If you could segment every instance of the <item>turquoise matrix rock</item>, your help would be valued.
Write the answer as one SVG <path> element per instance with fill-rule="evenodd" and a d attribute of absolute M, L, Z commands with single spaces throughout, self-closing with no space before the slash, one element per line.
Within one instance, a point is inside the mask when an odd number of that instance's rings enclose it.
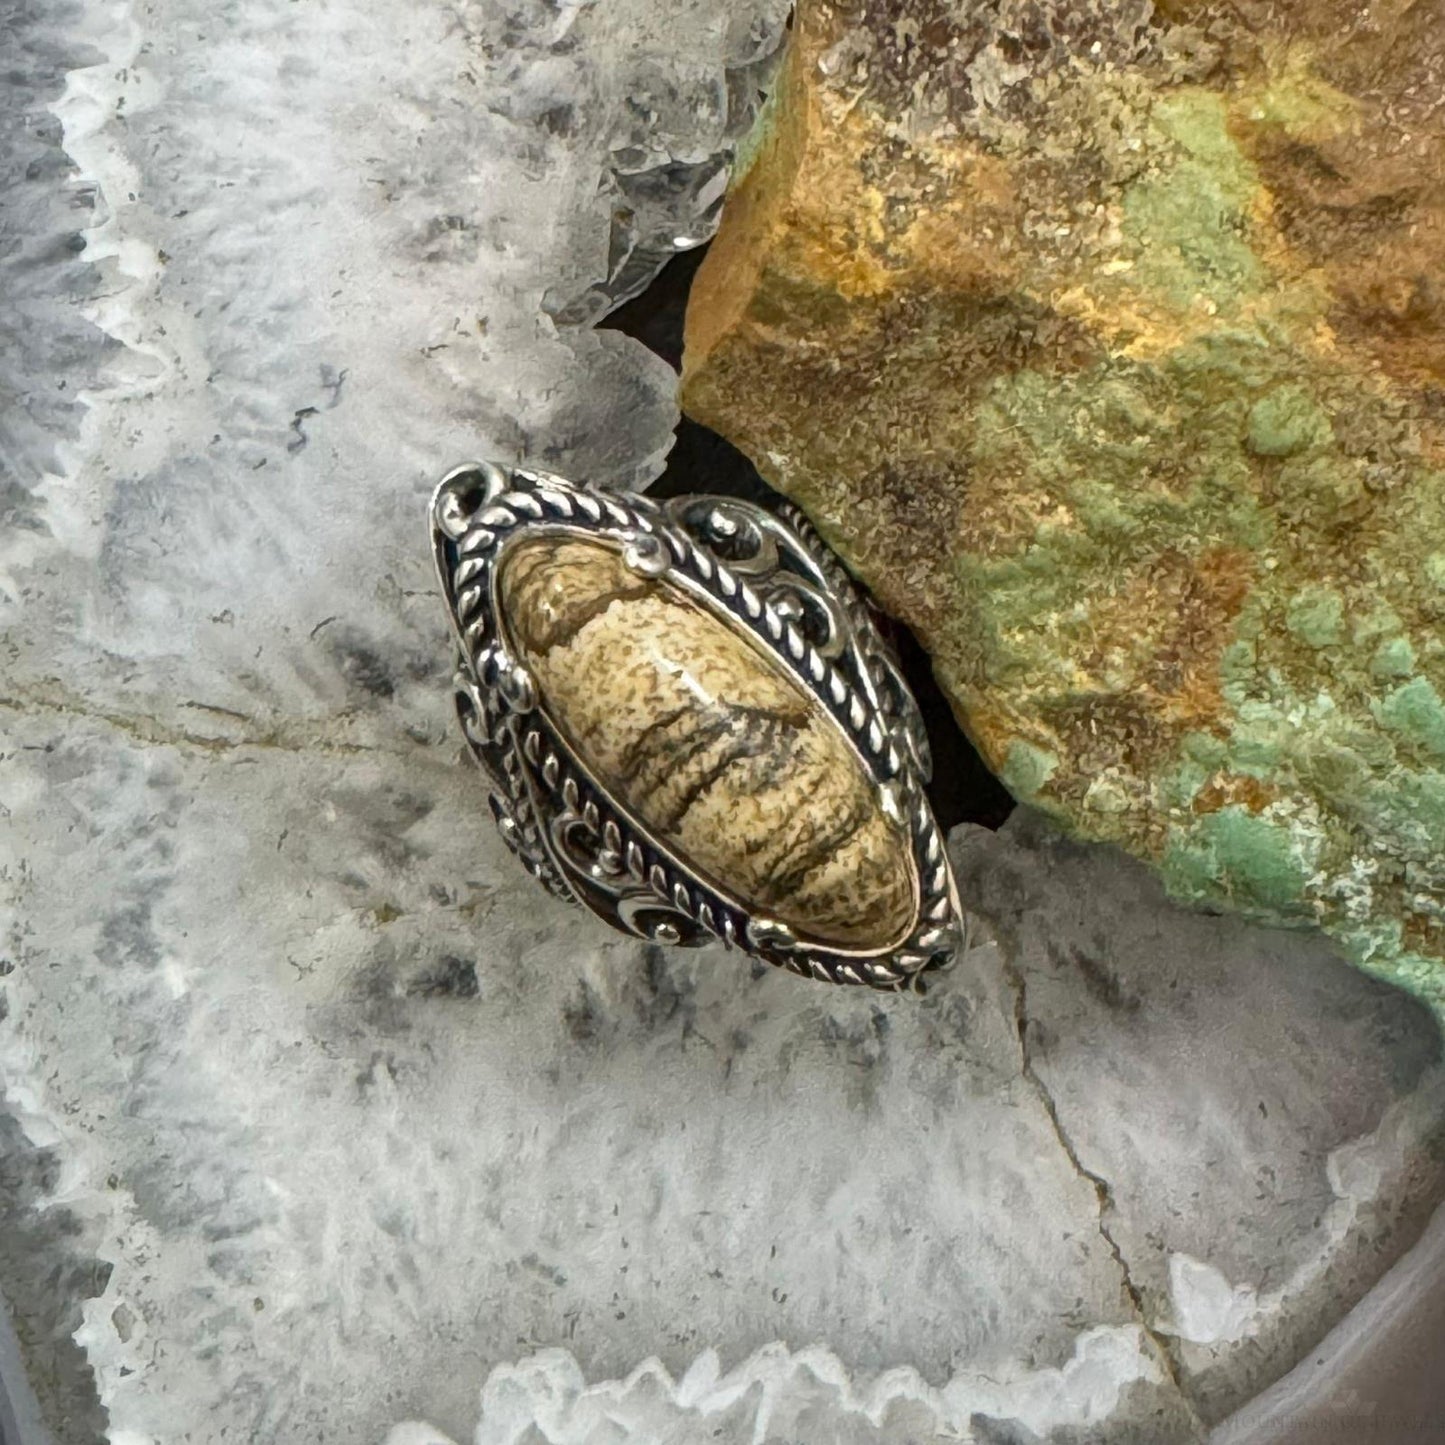
<path fill-rule="evenodd" d="M 1046 0 L 1032 6 L 804 2 L 787 64 L 692 295 L 683 405 L 749 453 L 769 480 L 804 505 L 853 568 L 922 638 L 963 725 L 1013 791 L 1085 838 L 1111 841 L 1154 863 L 1180 899 L 1330 932 L 1356 963 L 1445 1009 L 1445 80 L 1445 3 L 1360 8 L 1333 0 L 1272 0 L 1247 6 Z"/>

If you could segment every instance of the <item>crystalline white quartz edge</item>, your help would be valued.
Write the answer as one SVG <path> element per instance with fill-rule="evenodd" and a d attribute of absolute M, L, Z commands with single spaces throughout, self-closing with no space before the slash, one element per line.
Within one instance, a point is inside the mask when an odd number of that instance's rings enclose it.
<path fill-rule="evenodd" d="M 1213 1431 L 1209 1445 L 1311 1445 L 1318 1439 L 1427 1438 L 1439 1431 L 1438 1343 L 1445 1331 L 1445 1209 L 1439 1209 L 1416 1244 L 1382 1277 L 1354 1310 L 1328 1333 L 1296 1366 Z"/>
<path fill-rule="evenodd" d="M 930 1386 L 911 1368 L 894 1369 L 866 1382 L 853 1377 L 835 1355 L 821 1346 L 792 1352 L 779 1342 L 764 1347 L 724 1375 L 717 1352 L 706 1349 L 677 1381 L 655 1358 L 642 1363 L 625 1378 L 588 1384 L 575 1358 L 565 1350 L 550 1349 L 492 1371 L 481 1390 L 481 1414 L 473 1445 L 520 1445 L 529 1440 L 552 1445 L 583 1445 L 604 1438 L 643 1443 L 672 1438 L 689 1423 L 699 1429 L 721 1422 L 730 1445 L 798 1437 L 802 1427 L 813 1437 L 864 1423 L 884 1433 L 907 1411 L 908 1438 L 968 1438 L 969 1421 L 976 1415 L 1017 1422 L 1044 1439 L 1052 1429 L 1109 1419 L 1129 1384 L 1160 1384 L 1163 1375 L 1137 1327 L 1099 1327 L 1080 1333 L 1070 1359 L 1060 1368 L 1014 1372 L 1002 1378 L 960 1373 L 939 1389 Z M 423 1422 L 406 1422 L 390 1432 L 384 1445 L 443 1445 L 446 1439 Z"/>
<path fill-rule="evenodd" d="M 1168 1258 L 1170 1315 L 1159 1323 L 1159 1330 L 1189 1345 L 1214 1346 L 1239 1342 L 1257 1333 L 1262 1320 L 1286 1316 L 1292 1304 L 1305 1299 L 1323 1283 L 1342 1245 L 1350 1241 L 1363 1213 L 1398 1192 L 1404 1175 L 1438 1132 L 1441 1110 L 1445 1103 L 1445 1071 L 1436 1068 L 1422 1081 L 1417 1091 L 1389 1106 L 1376 1129 L 1332 1150 L 1325 1160 L 1325 1174 L 1336 1197 L 1320 1224 L 1323 1238 L 1317 1253 L 1302 1263 L 1279 1285 L 1269 1290 L 1231 1282 L 1221 1270 L 1180 1250 Z"/>

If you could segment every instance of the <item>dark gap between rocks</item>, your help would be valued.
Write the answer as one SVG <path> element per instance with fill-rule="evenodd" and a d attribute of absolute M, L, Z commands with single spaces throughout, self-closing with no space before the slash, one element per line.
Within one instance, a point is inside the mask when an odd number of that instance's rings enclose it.
<path fill-rule="evenodd" d="M 946 831 L 965 821 L 997 830 L 1013 811 L 1014 801 L 958 726 L 948 702 L 935 681 L 927 655 L 904 624 L 888 618 L 886 627 L 922 713 L 934 756 L 934 777 L 927 791 L 937 819 Z M 699 491 L 744 498 L 774 511 L 783 499 L 763 480 L 748 459 L 721 436 L 683 416 L 663 474 L 648 488 L 650 494 L 664 498 Z M 681 365 L 685 309 L 692 281 L 707 248 L 703 246 L 673 258 L 643 293 L 620 306 L 604 323 L 643 343 L 677 371 Z"/>

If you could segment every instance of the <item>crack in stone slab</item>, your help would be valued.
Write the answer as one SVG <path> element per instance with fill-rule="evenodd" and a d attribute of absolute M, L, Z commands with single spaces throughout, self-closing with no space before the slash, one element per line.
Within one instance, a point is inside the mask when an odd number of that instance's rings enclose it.
<path fill-rule="evenodd" d="M 267 722 L 228 709 L 196 702 L 178 704 L 265 730 L 234 737 L 198 732 L 150 716 L 100 708 L 87 699 L 58 688 L 25 696 L 0 696 L 0 711 L 27 717 L 49 716 L 99 724 L 113 729 L 146 746 L 184 748 L 216 753 L 252 750 L 275 750 L 293 753 L 317 753 L 344 756 L 379 754 L 400 757 L 411 756 L 403 749 L 333 738 L 288 718 Z"/>
<path fill-rule="evenodd" d="M 1153 1328 L 1146 1313 L 1141 1292 L 1133 1279 L 1129 1264 L 1119 1244 L 1108 1227 L 1107 1214 L 1114 1206 L 1112 1189 L 1108 1181 L 1085 1165 L 1061 1120 L 1055 1100 L 1035 1068 L 1028 1036 L 1027 983 L 1018 967 L 1005 958 L 1003 962 L 1003 973 L 1014 998 L 1014 1018 L 1019 1045 L 1022 1073 L 1037 1095 L 1060 1145 L 1075 1173 L 1092 1187 L 1097 1201 L 1097 1230 L 1120 1271 L 1123 1287 L 1138 1325 L 1154 1347 L 1174 1389 L 1203 1441 L 1209 1434 L 1209 1426 L 1199 1415 L 1193 1399 L 1183 1383 L 1179 1363 L 1167 1338 Z"/>

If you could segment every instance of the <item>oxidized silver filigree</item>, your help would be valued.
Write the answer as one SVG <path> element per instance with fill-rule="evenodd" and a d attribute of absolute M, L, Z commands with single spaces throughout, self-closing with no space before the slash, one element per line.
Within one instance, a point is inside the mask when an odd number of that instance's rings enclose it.
<path fill-rule="evenodd" d="M 780 517 L 737 499 L 696 495 L 666 501 L 595 491 L 537 471 L 479 463 L 456 468 L 439 484 L 430 511 L 436 566 L 459 648 L 454 701 L 468 747 L 491 779 L 491 807 L 504 839 L 542 884 L 633 936 L 671 944 L 698 945 L 716 941 L 812 979 L 888 989 L 920 988 L 922 975 L 950 963 L 963 942 L 962 915 L 943 839 L 923 790 L 932 765 L 918 708 L 860 593 L 799 512 L 788 507 Z M 903 944 L 879 951 L 824 944 L 751 907 L 721 878 L 709 876 L 615 797 L 578 752 L 503 625 L 498 573 L 510 546 L 543 533 L 607 541 L 635 574 L 664 580 L 732 629 L 760 644 L 843 734 L 876 793 L 878 806 L 905 837 L 917 878 L 916 915 Z"/>

